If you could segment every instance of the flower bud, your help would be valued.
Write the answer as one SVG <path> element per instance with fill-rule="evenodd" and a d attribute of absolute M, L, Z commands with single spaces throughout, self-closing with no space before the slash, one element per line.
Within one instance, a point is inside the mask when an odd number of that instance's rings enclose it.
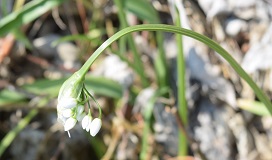
<path fill-rule="evenodd" d="M 85 113 L 81 113 L 76 115 L 76 119 L 79 121 L 83 121 L 82 120 L 86 114 Z"/>
<path fill-rule="evenodd" d="M 79 98 L 83 88 L 84 76 L 80 75 L 76 72 L 72 76 L 65 81 L 60 89 L 58 97 L 59 104 L 60 103 L 65 99 L 65 102 L 67 99 L 65 98 L 72 98 L 78 100 L 79 100 Z M 65 103 L 64 101 L 63 103 Z M 67 101 L 66 103 L 68 103 Z"/>
<path fill-rule="evenodd" d="M 79 105 L 77 108 L 77 114 L 81 114 L 84 110 L 84 106 L 83 105 Z"/>
<path fill-rule="evenodd" d="M 59 122 L 63 124 L 66 122 L 67 118 L 65 118 L 62 114 L 58 113 L 58 120 L 57 118 L 58 122 Z"/>
<path fill-rule="evenodd" d="M 71 117 L 73 113 L 71 109 L 66 109 L 62 111 L 62 116 L 66 118 L 67 118 Z"/>
<path fill-rule="evenodd" d="M 82 120 L 82 128 L 85 130 L 89 123 L 89 116 L 87 114 Z"/>
<path fill-rule="evenodd" d="M 90 135 L 94 137 L 99 131 L 101 127 L 102 123 L 101 119 L 97 118 L 96 118 L 91 122 L 90 127 Z"/>
<path fill-rule="evenodd" d="M 58 106 L 56 107 L 63 109 L 67 109 L 74 108 L 77 104 L 77 100 L 75 98 L 69 97 L 63 97 L 59 99 L 58 102 Z"/>
<path fill-rule="evenodd" d="M 64 130 L 67 131 L 71 130 L 75 125 L 77 121 L 75 118 L 71 117 L 67 119 L 64 125 Z"/>

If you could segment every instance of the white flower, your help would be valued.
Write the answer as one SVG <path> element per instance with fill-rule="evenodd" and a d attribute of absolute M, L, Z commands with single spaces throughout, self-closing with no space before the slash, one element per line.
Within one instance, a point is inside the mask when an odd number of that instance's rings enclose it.
<path fill-rule="evenodd" d="M 86 114 L 85 113 L 81 113 L 76 115 L 76 119 L 79 121 L 83 121 L 82 120 Z"/>
<path fill-rule="evenodd" d="M 84 110 L 84 106 L 83 105 L 79 105 L 77 108 L 77 114 L 81 114 Z"/>
<path fill-rule="evenodd" d="M 91 123 L 90 125 L 89 123 L 90 131 L 90 135 L 94 137 L 99 131 L 101 127 L 102 123 L 101 119 L 97 118 L 95 118 Z"/>
<path fill-rule="evenodd" d="M 61 114 L 58 112 L 58 119 L 57 119 L 60 123 L 64 124 L 67 119 L 68 118 L 66 118 Z"/>
<path fill-rule="evenodd" d="M 76 124 L 77 120 L 75 118 L 71 117 L 67 119 L 64 125 L 64 130 L 67 131 L 71 130 Z"/>
<path fill-rule="evenodd" d="M 66 109 L 62 111 L 62 115 L 64 118 L 68 118 L 72 116 L 73 115 L 73 111 L 70 109 Z"/>
<path fill-rule="evenodd" d="M 75 98 L 69 97 L 61 97 L 58 102 L 58 106 L 57 107 L 61 109 L 70 109 L 76 107 L 77 103 L 77 100 Z"/>
<path fill-rule="evenodd" d="M 82 128 L 85 130 L 89 123 L 89 116 L 87 114 L 82 120 Z"/>
<path fill-rule="evenodd" d="M 82 120 L 82 128 L 88 132 L 89 132 L 90 127 L 89 127 L 92 121 L 92 117 L 90 115 L 86 115 Z"/>

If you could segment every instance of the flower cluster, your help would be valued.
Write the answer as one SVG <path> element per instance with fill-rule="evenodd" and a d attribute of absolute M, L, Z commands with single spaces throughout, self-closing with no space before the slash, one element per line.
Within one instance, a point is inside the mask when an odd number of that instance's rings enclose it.
<path fill-rule="evenodd" d="M 94 136 L 98 133 L 101 127 L 102 123 L 100 118 L 101 116 L 101 109 L 99 108 L 100 113 L 99 118 L 95 118 L 93 121 L 92 118 L 90 110 L 90 105 L 88 114 L 85 113 L 85 109 L 84 104 L 89 101 L 89 98 L 91 98 L 95 101 L 97 105 L 99 105 L 87 90 L 83 84 L 83 79 L 82 77 L 77 75 L 77 74 L 72 75 L 67 81 L 65 81 L 60 90 L 58 98 L 57 112 L 58 116 L 58 121 L 62 123 L 64 126 L 64 130 L 68 132 L 69 137 L 70 137 L 70 133 L 69 131 L 75 126 L 78 121 L 82 121 L 82 128 L 88 132 L 90 131 L 90 135 Z"/>

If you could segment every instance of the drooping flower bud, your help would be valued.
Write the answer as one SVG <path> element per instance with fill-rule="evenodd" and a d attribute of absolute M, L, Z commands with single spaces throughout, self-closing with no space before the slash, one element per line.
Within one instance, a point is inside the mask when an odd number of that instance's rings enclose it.
<path fill-rule="evenodd" d="M 63 109 L 69 109 L 74 108 L 77 104 L 77 100 L 75 98 L 69 97 L 61 97 L 59 101 L 58 102 L 58 106 L 56 107 Z"/>
<path fill-rule="evenodd" d="M 75 118 L 71 117 L 67 119 L 64 125 L 64 130 L 67 131 L 71 130 L 75 125 L 77 121 Z"/>
<path fill-rule="evenodd" d="M 91 122 L 90 127 L 90 135 L 94 137 L 99 131 L 102 125 L 102 123 L 101 119 L 97 118 L 96 118 Z"/>
<path fill-rule="evenodd" d="M 73 115 L 73 111 L 70 109 L 66 109 L 62 111 L 62 116 L 66 118 L 68 118 L 72 116 Z"/>
<path fill-rule="evenodd" d="M 82 120 L 82 127 L 84 130 L 88 127 L 89 123 L 89 117 L 87 114 Z"/>

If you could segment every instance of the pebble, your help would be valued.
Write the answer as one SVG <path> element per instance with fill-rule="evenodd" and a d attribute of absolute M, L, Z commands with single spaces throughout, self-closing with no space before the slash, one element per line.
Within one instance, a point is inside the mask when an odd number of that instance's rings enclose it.
<path fill-rule="evenodd" d="M 48 35 L 34 39 L 33 42 L 34 47 L 36 48 L 40 56 L 46 58 L 53 58 L 57 53 L 56 47 L 54 47 L 50 44 L 53 42 L 59 39 L 61 37 L 58 35 L 54 34 L 50 34 Z"/>
<path fill-rule="evenodd" d="M 133 72 L 126 63 L 121 60 L 118 56 L 112 54 L 105 58 L 103 63 L 99 68 L 98 67 L 94 73 L 95 74 L 104 76 L 108 78 L 116 81 L 123 86 L 124 89 L 127 88 L 132 85 L 132 84 L 134 80 L 134 76 Z"/>
<path fill-rule="evenodd" d="M 70 42 L 62 42 L 55 46 L 52 45 L 52 41 L 53 42 L 60 39 L 61 37 L 60 35 L 54 34 L 50 34 L 45 36 L 37 38 L 33 41 L 34 48 L 35 47 L 36 48 L 40 56 L 45 58 L 52 59 L 52 58 L 56 60 L 62 64 L 66 69 L 78 68 L 80 68 L 78 67 L 82 65 L 77 63 L 79 63 L 78 60 L 80 50 L 79 49 L 76 45 Z"/>
<path fill-rule="evenodd" d="M 228 35 L 232 37 L 238 36 L 237 35 L 241 32 L 245 31 L 249 28 L 246 27 L 248 26 L 246 22 L 244 20 L 238 19 L 228 19 L 227 21 L 226 19 L 225 31 L 227 34 Z"/>
<path fill-rule="evenodd" d="M 63 42 L 58 45 L 57 44 L 56 50 L 57 48 L 57 54 L 60 59 L 63 63 L 65 68 L 70 69 L 74 68 L 78 68 L 78 60 L 80 51 L 78 47 L 74 44 L 70 42 Z"/>

